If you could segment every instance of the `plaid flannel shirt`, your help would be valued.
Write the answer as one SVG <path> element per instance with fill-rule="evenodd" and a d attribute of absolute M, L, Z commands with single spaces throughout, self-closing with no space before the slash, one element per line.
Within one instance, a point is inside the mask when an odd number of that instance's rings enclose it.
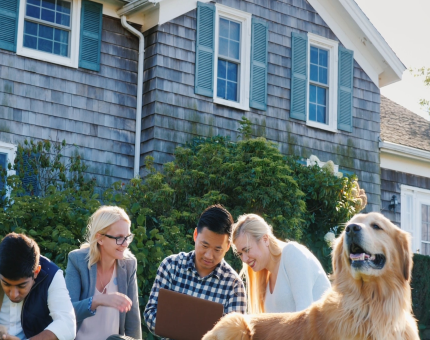
<path fill-rule="evenodd" d="M 235 312 L 245 313 L 246 309 L 246 300 L 245 289 L 242 281 L 232 267 L 223 259 L 211 273 L 205 277 L 200 277 L 195 267 L 195 251 L 187 253 L 183 252 L 168 257 L 163 260 L 158 269 L 148 302 L 145 308 L 144 317 L 149 330 L 154 333 L 156 318 L 159 288 L 163 288 L 200 298 L 220 303 L 224 305 L 224 314 Z"/>

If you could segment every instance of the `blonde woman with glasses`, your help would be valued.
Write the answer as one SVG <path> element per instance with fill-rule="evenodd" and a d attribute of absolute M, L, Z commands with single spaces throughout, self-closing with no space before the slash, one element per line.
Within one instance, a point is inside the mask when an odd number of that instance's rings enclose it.
<path fill-rule="evenodd" d="M 273 234 L 272 227 L 260 216 L 253 214 L 239 216 L 237 223 L 233 225 L 231 236 L 233 249 L 243 262 L 242 274 L 246 277 L 248 312 L 254 314 L 263 313 L 296 312 L 305 309 L 315 301 L 319 299 L 330 286 L 327 276 L 317 258 L 305 247 L 295 242 L 284 242 L 277 239 Z"/>
<path fill-rule="evenodd" d="M 137 261 L 128 248 L 134 236 L 130 231 L 131 222 L 125 211 L 121 208 L 113 206 L 102 206 L 90 217 L 87 232 L 87 240 L 80 248 L 69 253 L 65 279 L 75 311 L 77 322 L 77 340 L 99 340 L 123 338 L 141 338 L 141 328 L 136 275 Z"/>

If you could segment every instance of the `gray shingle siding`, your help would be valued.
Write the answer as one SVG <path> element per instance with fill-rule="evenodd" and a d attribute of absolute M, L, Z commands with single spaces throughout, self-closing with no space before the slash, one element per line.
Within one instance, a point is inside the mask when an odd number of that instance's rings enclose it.
<path fill-rule="evenodd" d="M 75 144 L 79 147 L 78 151 L 89 166 L 89 175 L 96 178 L 100 186 L 106 186 L 116 180 L 127 180 L 133 176 L 137 79 L 138 40 L 123 28 L 119 20 L 104 15 L 101 51 L 101 68 L 99 73 L 81 69 L 76 69 L 19 56 L 0 49 L 0 141 L 16 144 L 27 138 L 38 139 L 66 140 L 69 145 Z M 68 148 L 65 155 L 69 155 L 75 148 Z"/>
<path fill-rule="evenodd" d="M 339 40 L 312 7 L 305 0 L 266 1 L 262 0 L 217 0 L 221 4 L 245 11 L 265 20 L 269 23 L 268 64 L 268 108 L 266 112 L 252 109 L 247 112 L 220 105 L 214 104 L 212 99 L 194 94 L 194 78 L 196 19 L 196 9 L 190 12 L 151 30 L 147 37 L 150 42 L 151 70 L 147 70 L 147 80 L 155 78 L 156 82 L 144 85 L 149 89 L 144 96 L 144 103 L 151 103 L 146 115 L 154 115 L 145 138 L 155 138 L 150 147 L 142 147 L 143 153 L 153 155 L 156 163 L 161 164 L 170 159 L 175 145 L 183 144 L 195 136 L 229 135 L 235 141 L 241 117 L 245 114 L 253 123 L 253 132 L 255 136 L 263 136 L 278 143 L 280 150 L 286 154 L 295 154 L 306 158 L 313 154 L 317 156 L 323 161 L 332 160 L 343 169 L 356 173 L 362 186 L 368 195 L 367 211 L 380 211 L 380 175 L 378 137 L 380 133 L 380 91 L 358 64 L 354 63 L 353 126 L 353 133 L 333 133 L 308 127 L 305 123 L 289 118 L 291 63 L 291 32 L 311 32 L 335 40 Z"/>

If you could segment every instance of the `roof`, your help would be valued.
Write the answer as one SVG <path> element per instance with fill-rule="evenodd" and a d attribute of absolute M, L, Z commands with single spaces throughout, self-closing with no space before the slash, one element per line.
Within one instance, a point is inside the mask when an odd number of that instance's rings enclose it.
<path fill-rule="evenodd" d="M 380 108 L 381 112 L 381 133 L 380 137 L 383 142 L 388 142 L 425 151 L 430 151 L 430 121 L 429 121 L 398 104 L 383 96 L 381 96 L 381 104 Z"/>

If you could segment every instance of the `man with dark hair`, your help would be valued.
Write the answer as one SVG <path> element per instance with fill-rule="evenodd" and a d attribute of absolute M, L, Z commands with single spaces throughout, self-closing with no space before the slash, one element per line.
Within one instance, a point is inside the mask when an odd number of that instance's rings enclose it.
<path fill-rule="evenodd" d="M 160 288 L 176 291 L 208 300 L 224 304 L 224 313 L 238 312 L 245 313 L 246 309 L 246 300 L 244 286 L 237 273 L 224 260 L 224 256 L 230 247 L 229 238 L 233 219 L 230 213 L 221 205 L 214 205 L 207 208 L 201 215 L 197 227 L 194 231 L 195 250 L 188 253 L 182 252 L 165 258 L 159 266 L 149 299 L 144 312 L 144 317 L 149 330 L 154 333 L 157 312 L 158 294 Z"/>
<path fill-rule="evenodd" d="M 4 237 L 0 244 L 0 325 L 4 325 L 8 330 L 8 334 L 4 335 L 2 339 L 11 340 L 20 340 L 24 339 L 39 340 L 71 340 L 75 338 L 76 332 L 76 321 L 73 308 L 62 272 L 55 264 L 45 257 L 40 255 L 39 247 L 35 241 L 22 234 L 10 233 Z"/>

